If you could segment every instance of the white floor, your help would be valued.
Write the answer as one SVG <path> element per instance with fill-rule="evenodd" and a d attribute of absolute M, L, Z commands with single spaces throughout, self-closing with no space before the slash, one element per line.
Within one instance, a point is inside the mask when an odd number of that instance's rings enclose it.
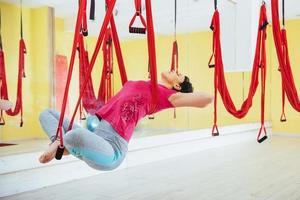
<path fill-rule="evenodd" d="M 137 166 L 116 171 L 112 173 L 105 173 L 82 179 L 33 191 L 28 192 L 4 198 L 14 200 L 20 199 L 41 200 L 47 199 L 64 200 L 68 199 L 75 200 L 87 200 L 91 199 L 112 200 L 172 200 L 236 200 L 300 200 L 300 138 L 296 137 L 280 136 L 274 136 L 262 144 L 258 144 L 255 139 L 243 141 L 218 148 L 207 149 L 196 153 Z M 59 171 L 53 175 L 59 175 Z"/>

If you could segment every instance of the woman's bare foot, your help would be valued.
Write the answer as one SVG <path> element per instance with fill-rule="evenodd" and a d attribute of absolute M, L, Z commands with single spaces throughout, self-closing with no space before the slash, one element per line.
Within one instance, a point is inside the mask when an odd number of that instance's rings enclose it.
<path fill-rule="evenodd" d="M 44 164 L 49 162 L 54 159 L 54 158 L 56 154 L 57 148 L 59 147 L 60 143 L 57 139 L 56 141 L 52 143 L 46 151 L 40 156 L 39 161 L 39 162 Z M 65 147 L 63 155 L 69 155 L 69 153 L 67 149 Z"/>
<path fill-rule="evenodd" d="M 41 163 L 45 163 L 43 164 L 50 162 L 55 156 L 57 149 L 60 144 L 59 141 L 54 141 L 50 146 L 49 144 L 49 148 L 39 157 L 39 162 Z"/>

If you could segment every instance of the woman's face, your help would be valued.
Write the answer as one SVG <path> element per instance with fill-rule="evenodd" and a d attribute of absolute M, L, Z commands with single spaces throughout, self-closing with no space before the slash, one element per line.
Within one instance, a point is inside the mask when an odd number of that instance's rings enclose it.
<path fill-rule="evenodd" d="M 184 80 L 185 76 L 179 73 L 178 74 L 174 71 L 165 71 L 161 73 L 161 75 L 162 79 L 166 81 L 172 85 L 175 86 L 173 85 L 178 85 L 182 83 L 183 81 L 184 83 Z"/>

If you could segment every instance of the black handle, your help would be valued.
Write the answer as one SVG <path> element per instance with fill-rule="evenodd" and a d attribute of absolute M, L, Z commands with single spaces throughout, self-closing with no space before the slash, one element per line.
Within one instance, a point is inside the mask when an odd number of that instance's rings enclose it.
<path fill-rule="evenodd" d="M 150 115 L 149 114 L 148 119 L 153 120 L 155 118 L 154 115 Z"/>
<path fill-rule="evenodd" d="M 62 157 L 64 152 L 65 147 L 60 146 L 57 148 L 56 155 L 55 156 L 56 160 L 61 160 Z"/>
<path fill-rule="evenodd" d="M 285 25 L 285 2 L 286 1 L 282 0 L 282 23 L 284 27 Z"/>
<path fill-rule="evenodd" d="M 217 10 L 217 0 L 214 0 L 214 9 Z"/>
<path fill-rule="evenodd" d="M 281 116 L 280 121 L 282 122 L 286 122 L 287 120 L 285 115 L 284 112 Z"/>
<path fill-rule="evenodd" d="M 257 141 L 259 142 L 257 143 L 262 143 L 264 141 L 269 137 L 265 136 L 263 137 Z"/>
<path fill-rule="evenodd" d="M 88 30 L 86 29 L 82 29 L 82 35 L 85 37 L 89 36 L 88 35 Z"/>
<path fill-rule="evenodd" d="M 217 131 L 215 132 L 214 133 L 213 131 L 212 136 L 219 136 L 219 132 Z"/>
<path fill-rule="evenodd" d="M 146 28 L 134 27 L 129 27 L 129 32 L 132 33 L 141 34 L 145 34 L 146 32 Z"/>
<path fill-rule="evenodd" d="M 266 28 L 268 25 L 269 24 L 268 21 L 265 21 L 261 27 L 260 26 L 260 30 L 262 30 L 266 29 Z"/>
<path fill-rule="evenodd" d="M 90 20 L 95 20 L 95 0 L 91 0 L 90 11 Z"/>

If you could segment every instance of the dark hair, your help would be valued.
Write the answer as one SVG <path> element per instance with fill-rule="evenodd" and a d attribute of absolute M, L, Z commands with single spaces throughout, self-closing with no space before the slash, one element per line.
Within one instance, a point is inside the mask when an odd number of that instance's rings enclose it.
<path fill-rule="evenodd" d="M 192 93 L 193 91 L 193 87 L 188 77 L 186 76 L 185 75 L 184 80 L 183 82 L 179 84 L 181 88 L 182 89 L 178 90 L 174 88 L 173 89 L 180 92 L 185 93 Z"/>

